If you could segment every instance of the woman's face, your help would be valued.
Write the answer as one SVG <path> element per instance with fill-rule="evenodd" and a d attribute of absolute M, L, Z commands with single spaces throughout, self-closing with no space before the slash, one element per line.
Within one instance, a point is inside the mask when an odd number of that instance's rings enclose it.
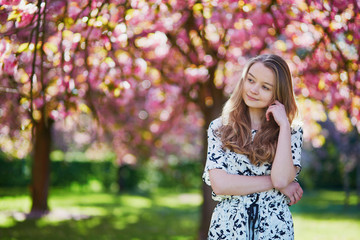
<path fill-rule="evenodd" d="M 250 108 L 258 109 L 262 109 L 267 108 L 271 104 L 274 99 L 273 97 L 274 93 L 275 83 L 275 75 L 273 71 L 265 66 L 262 62 L 255 62 L 250 68 L 247 77 L 244 81 L 243 90 L 242 96 L 246 105 Z"/>

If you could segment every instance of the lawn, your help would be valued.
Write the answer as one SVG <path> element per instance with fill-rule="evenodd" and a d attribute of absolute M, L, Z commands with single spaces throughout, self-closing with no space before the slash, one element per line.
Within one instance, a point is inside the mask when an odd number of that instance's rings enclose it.
<path fill-rule="evenodd" d="M 20 194 L 21 190 L 14 189 L 10 190 L 0 189 L 0 239 L 35 239 L 67 240 L 80 239 L 113 239 L 136 240 L 144 239 L 169 240 L 196 240 L 199 218 L 199 212 L 202 199 L 199 192 L 176 192 L 172 190 L 161 189 L 149 194 L 119 194 L 92 192 L 73 192 L 62 189 L 52 189 L 49 204 L 53 212 L 48 216 L 40 220 L 24 220 L 24 213 L 30 209 L 30 200 L 26 192 Z M 351 198 L 351 204 L 347 209 L 342 205 L 343 193 L 334 191 L 315 191 L 306 193 L 301 202 L 291 208 L 294 217 L 295 229 L 295 239 L 318 240 L 351 240 L 359 239 L 360 233 L 360 210 L 355 206 L 356 200 L 355 194 Z"/>

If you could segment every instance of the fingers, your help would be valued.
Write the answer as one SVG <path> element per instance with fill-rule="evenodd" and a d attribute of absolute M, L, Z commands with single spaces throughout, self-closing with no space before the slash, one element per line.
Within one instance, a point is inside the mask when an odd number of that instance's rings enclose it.
<path fill-rule="evenodd" d="M 272 115 L 272 110 L 270 109 L 271 105 L 267 110 L 265 116 L 267 121 L 269 121 L 270 115 L 271 113 Z"/>
<path fill-rule="evenodd" d="M 303 194 L 303 190 L 299 184 L 300 183 L 294 182 L 292 182 L 291 185 L 292 186 L 291 189 L 288 194 L 285 194 L 289 197 L 290 201 L 289 206 L 296 204 L 302 198 Z"/>
<path fill-rule="evenodd" d="M 281 103 L 277 100 L 275 100 L 273 104 L 278 105 L 284 105 Z"/>
<path fill-rule="evenodd" d="M 294 192 L 294 193 L 290 198 L 290 205 L 293 205 L 297 203 L 302 198 L 303 192 L 301 188 L 299 189 L 301 190 Z"/>
<path fill-rule="evenodd" d="M 302 198 L 303 194 L 303 190 L 300 185 L 301 184 L 297 183 L 298 184 L 298 188 L 296 192 L 298 194 L 299 198 L 299 200 Z"/>
<path fill-rule="evenodd" d="M 296 190 L 295 191 L 299 196 L 301 198 L 303 194 L 303 190 L 298 182 L 296 182 Z"/>
<path fill-rule="evenodd" d="M 283 106 L 279 101 L 275 100 L 268 108 L 265 115 L 267 121 L 269 121 L 270 115 L 270 114 L 274 115 L 272 116 L 275 117 L 274 114 L 274 110 L 275 112 L 279 105 L 280 107 Z"/>
<path fill-rule="evenodd" d="M 275 100 L 271 105 L 270 103 L 269 107 L 275 106 L 284 107 L 284 105 L 280 102 L 277 100 Z"/>
<path fill-rule="evenodd" d="M 290 201 L 289 205 L 291 206 L 291 205 L 295 204 L 296 200 L 295 202 L 295 196 L 293 195 L 291 196 L 290 197 Z"/>
<path fill-rule="evenodd" d="M 297 194 L 295 192 L 294 194 L 290 196 L 290 205 L 289 203 L 290 206 L 295 204 L 300 200 Z"/>
<path fill-rule="evenodd" d="M 295 201 L 294 204 L 296 204 L 301 198 L 300 194 L 297 192 L 295 192 L 294 197 L 295 197 Z"/>
<path fill-rule="evenodd" d="M 281 101 L 275 100 L 272 105 L 283 106 L 285 105 L 280 102 Z"/>
<path fill-rule="evenodd" d="M 285 106 L 278 101 L 277 100 L 271 105 L 270 105 L 266 111 L 265 118 L 266 116 L 266 121 L 268 121 L 270 120 L 270 116 L 272 115 L 275 121 L 280 127 L 282 126 L 286 127 L 290 124 L 289 123 L 288 117 L 286 113 Z"/>

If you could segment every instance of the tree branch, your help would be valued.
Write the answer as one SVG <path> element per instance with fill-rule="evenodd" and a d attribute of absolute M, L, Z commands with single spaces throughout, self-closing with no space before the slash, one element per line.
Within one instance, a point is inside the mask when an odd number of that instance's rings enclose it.
<path fill-rule="evenodd" d="M 38 6 L 38 11 L 37 16 L 38 14 L 37 24 L 35 28 L 36 28 L 35 42 L 34 45 L 34 52 L 32 64 L 32 72 L 30 78 L 30 116 L 32 124 L 32 137 L 31 137 L 33 140 L 34 132 L 35 120 L 33 117 L 33 80 L 35 73 L 36 69 L 36 65 L 37 47 L 40 29 L 41 13 L 41 5 L 42 1 L 40 0 L 38 2 L 37 8 Z"/>
<path fill-rule="evenodd" d="M 45 36 L 46 16 L 46 8 L 47 4 L 46 0 L 44 0 L 43 18 L 41 35 L 41 44 L 40 53 L 41 57 L 40 70 L 40 79 L 42 87 L 43 106 L 42 111 L 43 109 L 43 117 L 46 128 L 48 125 L 46 110 L 47 107 L 46 102 L 46 87 L 44 83 L 44 52 Z"/>

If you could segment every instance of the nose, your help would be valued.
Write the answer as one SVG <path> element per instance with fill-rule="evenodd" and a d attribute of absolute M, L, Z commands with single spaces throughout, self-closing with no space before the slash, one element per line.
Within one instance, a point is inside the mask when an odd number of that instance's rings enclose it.
<path fill-rule="evenodd" d="M 254 94 L 258 94 L 259 92 L 259 88 L 258 84 L 254 84 L 250 90 L 251 93 Z"/>

